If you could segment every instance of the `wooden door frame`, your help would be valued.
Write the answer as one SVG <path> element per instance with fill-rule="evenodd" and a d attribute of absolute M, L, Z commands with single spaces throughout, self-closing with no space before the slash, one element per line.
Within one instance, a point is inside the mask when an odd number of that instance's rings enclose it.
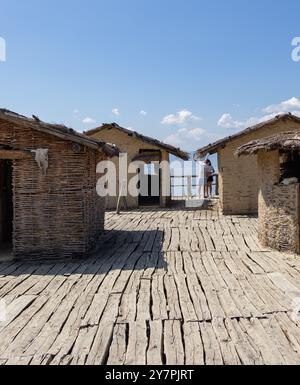
<path fill-rule="evenodd" d="M 159 163 L 160 164 L 162 160 L 162 151 L 157 149 L 140 149 L 139 152 L 139 154 L 155 153 L 156 152 L 158 156 L 158 160 L 157 160 Z M 153 206 L 158 207 L 162 206 L 161 205 L 161 201 L 162 185 L 162 177 L 161 168 L 159 171 L 159 195 L 157 196 L 158 202 L 153 204 Z M 138 205 L 139 207 L 143 206 L 147 206 L 147 203 L 141 203 L 141 198 L 148 198 L 146 197 L 141 197 L 141 195 L 139 195 L 138 200 Z M 150 163 L 145 163 L 147 164 L 151 164 L 154 162 L 148 162 Z M 149 196 L 149 200 L 151 199 L 151 196 Z M 151 206 L 150 202 L 149 202 L 149 206 Z"/>

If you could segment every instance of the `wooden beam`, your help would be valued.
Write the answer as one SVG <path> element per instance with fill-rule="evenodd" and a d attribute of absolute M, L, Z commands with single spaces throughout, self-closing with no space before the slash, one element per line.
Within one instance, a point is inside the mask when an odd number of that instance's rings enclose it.
<path fill-rule="evenodd" d="M 27 159 L 32 158 L 32 154 L 30 152 L 18 150 L 6 150 L 0 149 L 0 159 L 12 160 L 23 159 Z"/>

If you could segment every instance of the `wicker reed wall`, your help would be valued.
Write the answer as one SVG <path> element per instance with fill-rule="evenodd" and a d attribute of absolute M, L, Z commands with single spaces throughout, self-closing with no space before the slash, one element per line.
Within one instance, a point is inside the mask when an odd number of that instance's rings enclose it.
<path fill-rule="evenodd" d="M 0 120 L 0 143 L 28 149 L 49 148 L 49 167 L 45 176 L 40 170 L 32 154 L 32 159 L 13 160 L 14 221 L 13 242 L 14 254 L 17 259 L 38 259 L 78 257 L 85 258 L 88 251 L 92 248 L 104 226 L 104 214 L 105 201 L 96 194 L 96 164 L 106 155 L 83 146 L 78 154 L 73 149 L 73 143 L 31 129 L 15 127 Z"/>
<path fill-rule="evenodd" d="M 263 151 L 258 153 L 258 159 L 260 180 L 259 207 L 259 236 L 260 240 L 264 246 L 270 247 L 283 252 L 300 253 L 299 244 L 299 197 L 299 184 L 295 184 L 287 186 L 278 184 L 280 175 L 279 170 L 279 151 L 265 152 Z"/>

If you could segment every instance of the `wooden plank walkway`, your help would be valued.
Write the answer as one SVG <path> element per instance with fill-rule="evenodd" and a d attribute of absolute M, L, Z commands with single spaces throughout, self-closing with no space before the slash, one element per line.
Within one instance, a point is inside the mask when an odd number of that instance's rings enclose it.
<path fill-rule="evenodd" d="M 25 263 L 6 262 L 0 265 L 0 298 L 5 300 L 7 307 L 7 320 L 0 323 L 0 364 L 41 364 L 45 365 L 92 364 L 168 364 L 172 365 L 187 364 L 211 365 L 220 364 L 300 364 L 300 333 L 295 308 L 300 301 L 300 257 L 278 253 L 261 247 L 257 239 L 257 219 L 249 217 L 222 217 L 215 211 L 149 210 L 124 213 L 119 216 L 109 213 L 99 249 L 93 258 L 81 262 Z"/>

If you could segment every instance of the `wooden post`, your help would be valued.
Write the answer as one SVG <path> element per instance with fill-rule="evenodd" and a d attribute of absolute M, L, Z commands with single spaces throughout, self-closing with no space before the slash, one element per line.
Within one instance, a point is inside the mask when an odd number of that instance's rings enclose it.
<path fill-rule="evenodd" d="M 124 198 L 123 195 L 125 190 L 126 184 L 126 180 L 123 180 L 121 184 L 119 195 L 118 199 L 117 206 L 116 214 L 119 215 L 120 215 L 121 205 L 121 199 Z"/>
<path fill-rule="evenodd" d="M 189 176 L 187 178 L 187 191 L 188 199 L 191 199 L 192 197 L 192 178 L 193 177 Z"/>
<path fill-rule="evenodd" d="M 162 207 L 166 207 L 168 203 L 171 198 L 171 177 L 170 173 L 169 154 L 165 151 L 163 151 L 162 154 L 161 173 L 160 196 L 160 206 Z"/>
<path fill-rule="evenodd" d="M 216 174 L 216 196 L 219 196 L 219 174 Z"/>

